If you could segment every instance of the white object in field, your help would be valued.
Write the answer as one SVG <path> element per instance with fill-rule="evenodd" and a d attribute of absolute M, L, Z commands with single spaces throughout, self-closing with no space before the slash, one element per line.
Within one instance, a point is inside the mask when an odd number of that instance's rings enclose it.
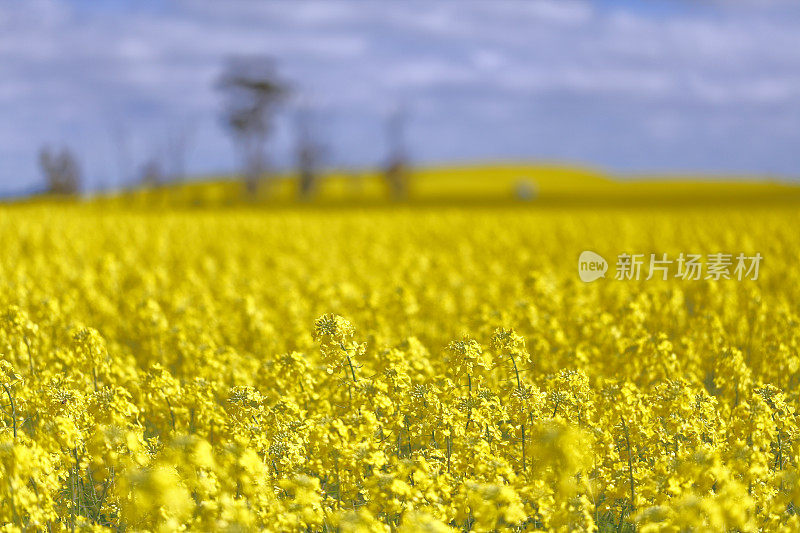
<path fill-rule="evenodd" d="M 516 182 L 514 187 L 516 199 L 524 201 L 530 201 L 537 198 L 539 193 L 537 184 L 531 180 L 525 179 L 521 179 Z"/>

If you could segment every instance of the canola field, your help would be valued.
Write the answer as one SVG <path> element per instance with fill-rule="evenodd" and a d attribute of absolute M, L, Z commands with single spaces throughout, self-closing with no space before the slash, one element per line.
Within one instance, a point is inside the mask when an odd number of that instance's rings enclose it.
<path fill-rule="evenodd" d="M 800 395 L 800 213 L 797 206 L 598 208 L 532 206 L 320 208 L 209 207 L 200 209 L 105 209 L 94 203 L 33 203 L 0 208 L 0 522 L 3 531 L 401 531 L 800 531 Z M 762 254 L 759 279 L 685 279 L 615 280 L 612 272 L 618 254 Z M 590 249 L 610 260 L 607 278 L 584 284 L 578 277 L 577 258 Z"/>

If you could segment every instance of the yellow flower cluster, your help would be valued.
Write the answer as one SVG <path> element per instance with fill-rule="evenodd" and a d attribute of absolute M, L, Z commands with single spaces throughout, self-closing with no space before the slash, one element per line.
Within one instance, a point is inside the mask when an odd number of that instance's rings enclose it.
<path fill-rule="evenodd" d="M 309 207 L 274 211 L 239 208 L 104 211 L 95 206 L 66 204 L 6 206 L 0 216 L 0 531 L 398 531 L 800 531 L 800 233 L 800 215 L 791 207 L 747 210 L 661 208 L 657 210 L 493 207 L 341 210 Z M 760 252 L 764 258 L 759 280 L 579 281 L 575 262 L 585 248 L 611 258 L 623 252 L 668 253 Z"/>

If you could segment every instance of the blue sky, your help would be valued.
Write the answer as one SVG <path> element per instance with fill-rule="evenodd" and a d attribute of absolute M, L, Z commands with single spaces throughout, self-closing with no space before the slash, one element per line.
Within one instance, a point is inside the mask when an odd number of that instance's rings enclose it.
<path fill-rule="evenodd" d="M 331 166 L 372 166 L 386 159 L 385 118 L 399 105 L 408 111 L 407 142 L 412 159 L 421 163 L 514 159 L 575 162 L 623 173 L 690 172 L 800 177 L 800 7 L 787 2 L 545 1 L 291 1 L 161 2 L 0 0 L 0 192 L 24 191 L 41 184 L 35 156 L 41 144 L 68 145 L 79 155 L 89 187 L 117 186 L 133 177 L 144 162 L 157 158 L 168 171 L 174 165 L 174 141 L 185 138 L 185 165 L 191 174 L 227 172 L 237 167 L 236 154 L 219 118 L 220 96 L 212 87 L 224 58 L 238 54 L 268 54 L 275 58 L 279 74 L 296 89 L 280 119 L 269 149 L 276 166 L 292 163 L 292 117 L 298 107 L 309 107 Z"/>

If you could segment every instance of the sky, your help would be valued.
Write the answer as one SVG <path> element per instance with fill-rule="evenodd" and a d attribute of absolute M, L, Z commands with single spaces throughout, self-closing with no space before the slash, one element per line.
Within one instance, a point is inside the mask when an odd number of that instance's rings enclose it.
<path fill-rule="evenodd" d="M 145 163 L 155 159 L 167 173 L 182 167 L 193 176 L 229 173 L 239 167 L 237 153 L 221 119 L 222 94 L 214 87 L 225 59 L 242 54 L 272 56 L 279 77 L 292 87 L 292 95 L 280 113 L 268 150 L 274 166 L 292 165 L 297 109 L 306 109 L 329 166 L 356 168 L 381 164 L 387 157 L 386 122 L 395 109 L 404 109 L 406 147 L 413 163 L 434 164 L 511 160 L 554 161 L 596 167 L 620 174 L 687 173 L 738 174 L 796 179 L 800 173 L 800 3 L 773 1 L 574 1 L 570 0 L 404 1 L 328 0 L 316 1 L 110 1 L 0 0 L 0 194 L 33 190 L 43 184 L 36 157 L 41 146 L 68 147 L 79 157 L 87 189 L 130 184 Z"/>

